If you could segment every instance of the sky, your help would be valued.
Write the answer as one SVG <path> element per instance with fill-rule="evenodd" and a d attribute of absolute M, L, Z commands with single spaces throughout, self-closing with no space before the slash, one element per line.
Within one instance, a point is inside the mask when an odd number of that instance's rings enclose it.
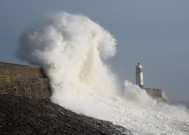
<path fill-rule="evenodd" d="M 135 67 L 138 62 L 142 64 L 144 72 L 144 82 L 146 87 L 163 89 L 169 101 L 189 101 L 189 64 L 188 60 L 189 56 L 189 0 L 102 0 L 97 0 L 93 1 L 87 0 L 81 0 L 77 1 L 73 0 L 0 0 L 0 61 L 21 64 L 27 64 L 19 59 L 15 56 L 15 54 L 18 48 L 18 40 L 21 34 L 26 30 L 39 23 L 51 14 L 63 11 L 70 13 L 87 15 L 91 19 L 99 24 L 111 33 L 117 39 L 117 53 L 115 57 L 107 61 L 107 63 L 111 69 L 118 77 L 119 81 L 129 80 L 135 84 Z"/>

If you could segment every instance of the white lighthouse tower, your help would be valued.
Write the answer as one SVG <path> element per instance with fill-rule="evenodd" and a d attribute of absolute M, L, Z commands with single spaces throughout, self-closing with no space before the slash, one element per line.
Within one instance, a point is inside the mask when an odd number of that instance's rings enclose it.
<path fill-rule="evenodd" d="M 143 69 L 141 64 L 139 62 L 136 67 L 136 84 L 140 87 L 144 87 L 144 83 L 143 74 Z"/>

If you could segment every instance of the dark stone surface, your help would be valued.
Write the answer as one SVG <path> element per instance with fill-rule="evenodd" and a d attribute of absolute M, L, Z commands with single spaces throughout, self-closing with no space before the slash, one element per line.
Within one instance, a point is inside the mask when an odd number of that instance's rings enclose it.
<path fill-rule="evenodd" d="M 127 134 L 131 134 L 130 132 L 123 128 L 119 126 L 115 126 L 111 123 L 89 117 L 82 115 L 77 114 L 63 108 L 51 102 L 47 99 L 36 100 L 28 98 L 9 95 L 0 95 L 0 134 L 3 135 L 122 135 L 124 131 L 126 135 Z"/>

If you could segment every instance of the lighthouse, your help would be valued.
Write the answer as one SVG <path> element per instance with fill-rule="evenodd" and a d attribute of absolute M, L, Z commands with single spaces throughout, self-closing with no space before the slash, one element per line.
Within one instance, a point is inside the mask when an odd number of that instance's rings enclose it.
<path fill-rule="evenodd" d="M 136 67 L 136 83 L 138 86 L 143 88 L 144 86 L 143 72 L 143 69 L 141 64 L 139 62 Z"/>

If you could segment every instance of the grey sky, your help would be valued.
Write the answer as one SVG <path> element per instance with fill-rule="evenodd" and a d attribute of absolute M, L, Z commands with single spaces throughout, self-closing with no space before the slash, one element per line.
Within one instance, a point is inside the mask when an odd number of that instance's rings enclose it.
<path fill-rule="evenodd" d="M 109 31 L 114 35 L 118 42 L 117 50 L 118 50 L 116 57 L 108 61 L 112 69 L 119 77 L 121 81 L 128 79 L 135 83 L 135 65 L 140 61 L 144 68 L 145 87 L 155 87 L 164 89 L 170 101 L 171 100 L 189 100 L 189 90 L 188 86 L 189 82 L 189 64 L 188 60 L 189 56 L 189 0 L 102 0 L 95 1 L 83 0 L 76 1 L 74 0 L 0 0 L 0 61 L 19 63 L 23 63 L 15 57 L 15 53 L 18 46 L 17 40 L 22 32 L 43 20 L 48 15 L 61 11 L 65 11 L 71 13 L 78 13 L 86 15 L 94 21 L 99 23 L 103 27 Z"/>

